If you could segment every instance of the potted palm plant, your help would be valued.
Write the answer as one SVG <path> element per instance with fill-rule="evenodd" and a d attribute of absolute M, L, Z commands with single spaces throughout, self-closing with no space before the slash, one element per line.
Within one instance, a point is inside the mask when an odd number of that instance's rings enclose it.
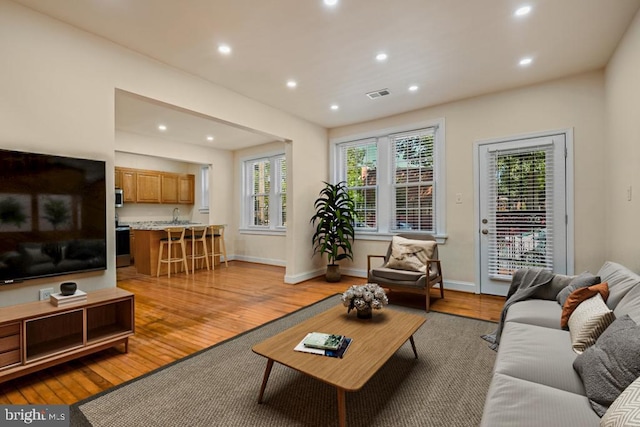
<path fill-rule="evenodd" d="M 325 183 L 325 187 L 319 193 L 320 197 L 314 201 L 314 205 L 316 212 L 311 219 L 311 223 L 316 227 L 312 239 L 314 253 L 326 254 L 328 260 L 327 271 L 325 277 L 328 282 L 336 282 L 340 280 L 340 274 L 339 265 L 335 262 L 346 258 L 353 259 L 351 243 L 354 239 L 355 205 L 347 190 L 346 182 L 342 181 L 336 184 Z"/>

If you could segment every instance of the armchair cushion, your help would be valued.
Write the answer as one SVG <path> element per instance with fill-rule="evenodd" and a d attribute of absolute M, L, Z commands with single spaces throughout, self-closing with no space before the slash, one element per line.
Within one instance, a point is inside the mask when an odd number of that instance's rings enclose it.
<path fill-rule="evenodd" d="M 391 253 L 388 261 L 385 267 L 391 269 L 419 272 L 426 275 L 427 269 L 427 261 L 432 259 L 436 245 L 436 241 L 424 240 L 413 240 L 398 236 L 393 236 L 391 246 Z"/>

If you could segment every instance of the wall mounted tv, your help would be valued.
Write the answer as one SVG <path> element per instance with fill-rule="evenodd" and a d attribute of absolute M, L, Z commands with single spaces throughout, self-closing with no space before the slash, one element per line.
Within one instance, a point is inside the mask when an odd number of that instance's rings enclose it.
<path fill-rule="evenodd" d="M 101 161 L 4 150 L 0 150 L 0 284 L 9 284 L 29 279 L 106 269 L 106 197 L 105 162 Z"/>

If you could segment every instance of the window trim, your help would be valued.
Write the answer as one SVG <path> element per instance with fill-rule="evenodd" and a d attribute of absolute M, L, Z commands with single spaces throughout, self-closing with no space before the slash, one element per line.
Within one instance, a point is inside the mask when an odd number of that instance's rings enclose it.
<path fill-rule="evenodd" d="M 268 226 L 253 225 L 251 220 L 253 213 L 249 199 L 252 195 L 251 189 L 252 181 L 250 177 L 250 173 L 247 168 L 250 163 L 263 160 L 269 160 L 272 164 L 271 168 L 272 172 L 269 197 L 278 199 L 283 192 L 275 190 L 281 184 L 274 185 L 280 175 L 276 164 L 278 159 L 283 159 L 286 163 L 287 159 L 284 152 L 279 151 L 257 154 L 253 156 L 244 157 L 240 159 L 240 167 L 242 179 L 241 212 L 241 224 L 240 231 L 245 233 L 264 234 L 282 234 L 286 233 L 286 226 L 280 225 L 281 213 L 280 203 L 270 204 L 269 215 L 270 218 L 278 218 L 278 225 L 271 221 Z"/>
<path fill-rule="evenodd" d="M 210 178 L 212 165 L 200 165 L 200 202 L 199 213 L 208 214 L 210 210 Z"/>
<path fill-rule="evenodd" d="M 393 155 L 390 140 L 390 136 L 401 133 L 409 132 L 425 128 L 434 128 L 434 180 L 436 184 L 435 189 L 435 218 L 434 235 L 439 243 L 444 243 L 447 237 L 446 230 L 446 130 L 444 117 L 403 125 L 377 129 L 360 133 L 343 136 L 330 139 L 330 177 L 333 182 L 338 182 L 341 174 L 339 167 L 339 144 L 374 138 L 378 140 L 378 165 L 385 165 L 383 173 L 379 173 L 377 181 L 388 188 L 392 187 L 391 164 Z M 391 206 L 391 191 L 378 191 L 377 222 L 378 226 L 377 230 L 356 230 L 356 238 L 364 240 L 388 240 L 389 236 L 395 235 L 398 231 L 390 230 Z M 383 212 L 382 206 L 389 206 L 388 212 Z M 412 233 L 410 229 L 405 233 Z M 382 169 L 378 166 L 378 172 Z"/>

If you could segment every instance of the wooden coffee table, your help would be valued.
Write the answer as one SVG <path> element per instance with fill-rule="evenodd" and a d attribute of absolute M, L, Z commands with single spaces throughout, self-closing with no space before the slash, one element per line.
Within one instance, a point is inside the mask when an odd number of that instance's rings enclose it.
<path fill-rule="evenodd" d="M 413 336 L 426 320 L 423 316 L 387 309 L 374 312 L 373 319 L 367 320 L 358 319 L 353 312 L 347 316 L 346 308 L 341 305 L 336 306 L 278 334 L 254 346 L 252 351 L 268 359 L 257 403 L 262 403 L 265 389 L 274 361 L 336 387 L 337 391 L 339 426 L 346 426 L 346 408 L 345 393 L 360 390 L 367 382 L 408 339 L 411 343 L 415 358 L 418 358 Z M 342 359 L 294 351 L 294 347 L 310 332 L 320 332 L 340 334 L 353 338 L 352 343 Z"/>

